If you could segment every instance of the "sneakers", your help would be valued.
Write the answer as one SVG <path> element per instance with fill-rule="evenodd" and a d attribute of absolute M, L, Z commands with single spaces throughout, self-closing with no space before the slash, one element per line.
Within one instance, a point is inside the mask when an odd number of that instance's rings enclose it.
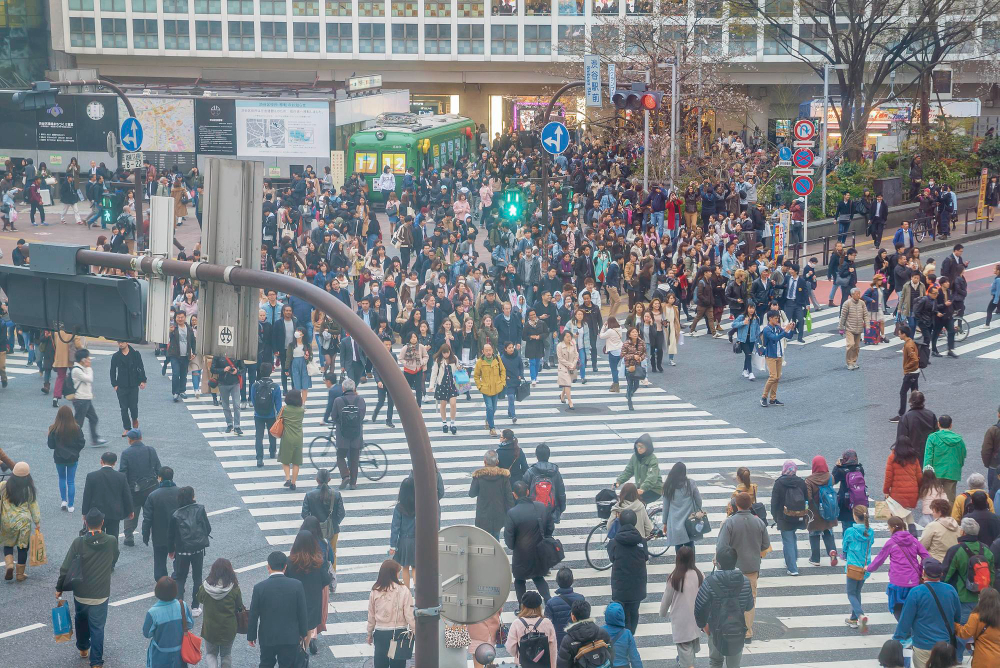
<path fill-rule="evenodd" d="M 66 501 L 62 501 L 60 506 L 63 511 L 67 510 L 68 505 Z"/>
<path fill-rule="evenodd" d="M 231 433 L 233 430 L 233 426 L 232 424 L 228 424 L 225 430 L 225 433 Z"/>
<path fill-rule="evenodd" d="M 770 401 L 770 405 L 775 406 L 784 406 L 784 403 L 779 400 L 776 398 Z"/>
<path fill-rule="evenodd" d="M 766 397 L 762 396 L 760 400 L 760 403 L 761 407 L 768 407 L 768 401 Z"/>
<path fill-rule="evenodd" d="M 67 508 L 67 512 L 69 513 L 73 513 L 75 509 L 74 506 L 68 506 Z"/>
<path fill-rule="evenodd" d="M 749 377 L 749 373 L 745 368 L 742 372 L 742 376 L 745 378 L 747 378 Z"/>
<path fill-rule="evenodd" d="M 180 398 L 178 394 L 174 394 L 172 397 L 172 401 L 175 403 L 179 402 L 180 400 Z"/>
<path fill-rule="evenodd" d="M 799 576 L 799 572 L 797 571 L 786 571 L 786 574 L 789 576 L 795 577 Z"/>
<path fill-rule="evenodd" d="M 457 427 L 454 425 L 450 426 L 451 435 L 453 435 L 457 434 Z"/>
<path fill-rule="evenodd" d="M 856 619 L 850 618 L 845 619 L 845 624 L 853 629 L 857 629 L 859 626 L 859 621 Z"/>
<path fill-rule="evenodd" d="M 808 563 L 812 566 L 819 567 L 822 565 L 821 562 L 817 561 L 813 561 L 812 559 L 809 559 Z"/>
<path fill-rule="evenodd" d="M 838 556 L 836 550 L 830 550 L 829 554 L 831 562 L 831 567 L 837 566 L 838 562 Z"/>
<path fill-rule="evenodd" d="M 392 422 L 387 420 L 385 424 L 386 426 L 390 428 L 394 428 L 395 426 L 396 425 Z"/>
<path fill-rule="evenodd" d="M 671 360 L 669 360 L 670 367 L 671 366 L 676 366 L 676 365 L 675 361 Z"/>
<path fill-rule="evenodd" d="M 236 426 L 237 427 L 234 427 L 233 433 L 238 436 L 242 436 L 244 432 L 242 430 L 240 427 Z"/>
<path fill-rule="evenodd" d="M 889 422 L 892 423 L 896 423 L 900 422 L 901 417 L 898 415 L 896 415 L 889 418 Z"/>
<path fill-rule="evenodd" d="M 755 376 L 751 371 L 747 376 L 748 380 L 753 381 L 755 380 Z"/>

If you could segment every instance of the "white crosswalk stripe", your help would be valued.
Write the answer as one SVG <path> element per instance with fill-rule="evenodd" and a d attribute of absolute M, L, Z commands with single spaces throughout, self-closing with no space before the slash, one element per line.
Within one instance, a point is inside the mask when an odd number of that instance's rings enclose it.
<path fill-rule="evenodd" d="M 567 412 L 559 401 L 554 371 L 543 371 L 530 397 L 516 405 L 518 421 L 514 426 L 506 416 L 506 401 L 498 403 L 496 429 L 513 428 L 531 463 L 535 444 L 548 442 L 566 482 L 567 508 L 556 530 L 566 549 L 566 564 L 575 570 L 575 588 L 591 601 L 598 620 L 610 598 L 609 571 L 597 572 L 587 565 L 584 549 L 588 532 L 597 522 L 594 501 L 595 492 L 610 485 L 632 455 L 632 442 L 645 431 L 651 434 L 664 476 L 674 461 L 683 460 L 700 489 L 714 529 L 696 545 L 700 570 L 711 572 L 715 540 L 733 489 L 733 473 L 738 466 L 748 466 L 755 476 L 776 477 L 787 457 L 779 449 L 657 387 L 641 387 L 635 397 L 636 413 L 628 412 L 624 393 L 608 393 L 610 374 L 605 364 L 598 373 L 588 373 L 588 384 L 572 386 L 577 412 Z M 871 635 L 861 636 L 843 623 L 848 613 L 843 566 L 808 566 L 809 542 L 806 532 L 798 532 L 799 578 L 786 575 L 779 531 L 769 530 L 774 551 L 762 561 L 755 642 L 745 649 L 742 666 L 811 666 L 827 668 L 864 668 L 877 665 L 873 658 L 894 629 L 894 620 L 885 605 L 886 571 L 871 576 L 861 597 L 871 622 Z M 411 471 L 402 428 L 387 428 L 383 410 L 378 423 L 365 422 L 365 441 L 379 443 L 390 460 L 386 476 L 375 483 L 359 477 L 358 490 L 343 492 L 347 513 L 338 542 L 338 590 L 329 606 L 331 613 L 323 640 L 338 666 L 356 666 L 372 653 L 364 638 L 368 593 L 387 548 L 391 516 L 400 481 Z M 281 469 L 275 460 L 265 459 L 265 468 L 256 469 L 252 408 L 241 412 L 242 437 L 226 434 L 224 412 L 207 397 L 194 396 L 184 402 L 269 544 L 288 550 L 301 523 L 300 510 L 305 492 L 314 487 L 314 471 L 306 451 L 296 492 L 284 489 Z M 481 466 L 483 453 L 499 443 L 485 428 L 485 408 L 475 393 L 471 402 L 460 397 L 456 435 L 443 434 L 435 401 L 424 401 L 423 413 L 447 494 L 442 502 L 442 524 L 473 523 L 475 502 L 467 496 L 472 471 Z M 648 566 L 649 594 L 642 607 L 637 639 L 645 665 L 674 666 L 676 651 L 670 637 L 670 623 L 658 615 L 659 600 L 674 562 L 673 552 L 652 560 Z M 327 394 L 317 377 L 307 400 L 304 433 L 306 450 L 311 439 L 329 432 L 321 423 Z M 373 382 L 359 386 L 371 414 L 377 398 Z M 885 542 L 885 526 L 877 527 L 876 550 Z M 504 619 L 509 622 L 514 610 L 513 593 L 505 608 Z M 761 497 L 767 504 L 769 491 L 762 484 Z"/>
<path fill-rule="evenodd" d="M 7 353 L 6 360 L 6 372 L 10 381 L 12 381 L 18 378 L 33 375 L 39 379 L 39 385 L 41 384 L 40 373 L 38 368 L 34 360 L 29 363 L 29 352 L 16 349 L 12 352 Z M 90 353 L 95 356 L 110 356 L 116 351 L 112 349 L 94 348 L 89 348 Z M 55 381 L 56 374 L 53 369 L 51 383 Z"/>

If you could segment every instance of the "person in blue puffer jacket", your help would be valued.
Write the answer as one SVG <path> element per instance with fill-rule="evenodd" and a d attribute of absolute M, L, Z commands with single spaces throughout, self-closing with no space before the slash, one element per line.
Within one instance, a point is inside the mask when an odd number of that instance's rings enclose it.
<path fill-rule="evenodd" d="M 756 313 L 756 306 L 752 303 L 747 303 L 746 312 L 737 317 L 732 324 L 729 339 L 733 341 L 734 334 L 740 344 L 744 357 L 744 362 L 742 375 L 751 381 L 755 379 L 751 362 L 753 353 L 760 337 L 761 323 L 760 317 Z"/>
<path fill-rule="evenodd" d="M 565 634 L 565 627 L 571 623 L 571 609 L 574 602 L 578 600 L 585 600 L 584 596 L 573 591 L 574 576 L 573 571 L 567 567 L 561 567 L 556 574 L 557 589 L 555 593 L 545 604 L 544 611 L 545 617 L 552 621 L 557 639 L 557 645 L 560 645 Z M 622 612 L 622 620 L 624 620 L 624 612 Z"/>
<path fill-rule="evenodd" d="M 1000 263 L 994 268 L 994 278 L 991 285 L 990 292 L 990 300 L 987 306 L 987 312 L 985 328 L 990 328 L 990 323 L 992 318 L 993 312 L 1000 308 Z"/>
<path fill-rule="evenodd" d="M 621 604 L 617 602 L 612 602 L 605 608 L 605 624 L 602 628 L 610 635 L 614 656 L 612 666 L 619 667 L 642 668 L 642 663 L 634 636 L 625 626 L 625 619 L 624 610 Z"/>

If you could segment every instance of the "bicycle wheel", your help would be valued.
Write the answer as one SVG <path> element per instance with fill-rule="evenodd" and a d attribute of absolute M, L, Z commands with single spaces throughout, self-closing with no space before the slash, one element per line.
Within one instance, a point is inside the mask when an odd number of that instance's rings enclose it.
<path fill-rule="evenodd" d="M 373 443 L 365 442 L 361 450 L 359 457 L 359 470 L 366 478 L 372 481 L 378 481 L 387 473 L 387 456 L 381 447 Z"/>
<path fill-rule="evenodd" d="M 607 549 L 608 545 L 607 530 L 607 522 L 602 522 L 592 528 L 588 536 L 585 545 L 585 553 L 586 559 L 589 565 L 596 570 L 601 571 L 608 570 L 611 566 L 611 561 Z"/>
<path fill-rule="evenodd" d="M 922 242 L 925 237 L 926 233 L 926 225 L 918 225 L 914 231 L 914 239 L 918 242 Z"/>
<path fill-rule="evenodd" d="M 328 434 L 315 437 L 310 443 L 308 451 L 308 456 L 313 467 L 317 469 L 324 468 L 331 469 L 335 468 L 336 455 L 332 435 Z"/>
<path fill-rule="evenodd" d="M 954 320 L 954 325 L 955 341 L 964 341 L 969 335 L 970 328 L 968 324 L 963 318 L 959 317 Z"/>
<path fill-rule="evenodd" d="M 647 541 L 647 548 L 651 556 L 658 557 L 663 556 L 669 550 L 670 546 L 667 542 L 662 530 L 662 526 L 656 526 L 656 522 L 655 518 L 660 516 L 662 511 L 662 506 L 658 503 L 654 503 L 647 507 L 647 514 L 653 522 L 654 526 L 654 531 Z"/>

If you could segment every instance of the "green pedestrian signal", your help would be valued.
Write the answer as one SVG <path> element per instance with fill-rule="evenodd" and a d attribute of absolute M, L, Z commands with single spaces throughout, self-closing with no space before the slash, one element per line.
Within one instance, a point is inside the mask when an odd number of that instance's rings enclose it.
<path fill-rule="evenodd" d="M 508 220 L 515 220 L 521 218 L 524 210 L 525 199 L 522 191 L 518 188 L 512 188 L 504 191 L 503 196 L 503 204 L 501 208 L 504 217 Z"/>
<path fill-rule="evenodd" d="M 110 192 L 102 195 L 101 202 L 101 214 L 102 226 L 114 224 L 122 210 L 123 204 L 123 196 Z"/>

